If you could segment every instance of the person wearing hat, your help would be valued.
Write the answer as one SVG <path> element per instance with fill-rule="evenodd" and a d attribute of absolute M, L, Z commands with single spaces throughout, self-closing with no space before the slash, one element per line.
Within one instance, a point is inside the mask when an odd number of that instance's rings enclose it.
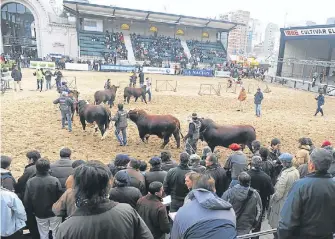
<path fill-rule="evenodd" d="M 304 178 L 297 181 L 292 187 L 289 193 L 281 211 L 279 225 L 277 231 L 280 239 L 288 239 L 292 238 L 299 239 L 329 239 L 333 238 L 335 220 L 335 183 L 328 171 L 333 159 L 331 153 L 325 149 L 316 149 L 312 152 L 311 157 L 308 163 L 308 168 L 309 174 Z"/>
<path fill-rule="evenodd" d="M 242 87 L 238 97 L 239 103 L 239 109 L 236 111 L 242 111 L 243 113 L 244 108 L 245 100 L 246 102 L 247 95 L 246 91 L 244 87 Z"/>
<path fill-rule="evenodd" d="M 56 76 L 56 80 L 55 78 L 56 83 L 56 87 L 58 92 L 61 93 L 60 91 L 61 85 L 61 79 L 63 76 L 60 70 L 58 69 L 60 68 L 56 68 L 56 70 L 54 74 L 52 75 Z"/>
<path fill-rule="evenodd" d="M 271 177 L 265 173 L 262 169 L 262 164 L 263 162 L 261 157 L 259 156 L 253 156 L 251 160 L 251 169 L 246 172 L 250 175 L 251 179 L 251 183 L 250 186 L 258 191 L 262 202 L 262 213 L 259 221 L 253 231 L 254 232 L 260 232 L 262 220 L 266 210 L 268 208 L 268 204 L 270 199 L 270 196 L 274 193 L 274 189 L 272 183 Z"/>
<path fill-rule="evenodd" d="M 316 115 L 320 112 L 322 116 L 324 116 L 323 107 L 325 103 L 325 99 L 322 92 L 319 92 L 319 95 L 314 99 L 317 100 L 317 109 L 315 114 L 314 115 L 314 116 L 318 116 Z"/>
<path fill-rule="evenodd" d="M 164 191 L 166 195 L 171 195 L 171 204 L 170 211 L 173 212 L 177 212 L 179 208 L 183 206 L 184 200 L 189 191 L 186 185 L 185 184 L 185 175 L 189 172 L 191 171 L 188 165 L 189 163 L 189 155 L 185 152 L 184 152 L 180 154 L 180 162 L 179 166 L 176 167 L 169 170 L 163 184 L 164 188 Z"/>
<path fill-rule="evenodd" d="M 254 96 L 254 105 L 255 103 L 256 116 L 259 117 L 261 116 L 261 105 L 262 101 L 264 98 L 260 88 L 258 88 L 256 94 Z"/>
<path fill-rule="evenodd" d="M 157 181 L 163 183 L 165 178 L 167 174 L 167 172 L 162 170 L 162 162 L 161 158 L 157 157 L 152 157 L 149 162 L 149 163 L 151 166 L 150 171 L 145 174 L 145 181 L 147 192 L 149 188 L 149 185 L 153 182 Z"/>
<path fill-rule="evenodd" d="M 186 151 L 189 155 L 194 154 L 196 154 L 197 148 L 197 143 L 199 139 L 200 135 L 201 122 L 200 121 L 198 118 L 196 113 L 192 113 L 192 120 L 189 124 L 189 129 L 187 134 L 184 138 L 184 140 L 186 143 Z"/>
<path fill-rule="evenodd" d="M 112 121 L 115 121 L 115 135 L 120 144 L 120 146 L 126 146 L 127 144 L 127 130 L 128 122 L 127 124 L 128 113 L 124 108 L 123 104 L 119 103 L 118 106 L 118 110 L 116 114 L 112 119 Z M 120 137 L 120 133 L 122 134 L 122 138 Z"/>
<path fill-rule="evenodd" d="M 55 104 L 59 104 L 60 112 L 61 110 L 61 115 L 62 129 L 66 128 L 65 127 L 65 122 L 67 119 L 68 124 L 68 128 L 69 132 L 72 132 L 72 128 L 71 113 L 71 108 L 73 104 L 73 100 L 67 96 L 67 92 L 62 92 L 61 97 L 52 102 Z"/>
<path fill-rule="evenodd" d="M 294 167 L 292 162 L 293 156 L 288 153 L 284 153 L 279 156 L 279 160 L 282 162 L 283 168 L 281 172 L 275 185 L 275 192 L 271 198 L 269 204 L 268 219 L 269 225 L 273 228 L 277 228 L 279 221 L 279 216 L 287 197 L 290 190 L 295 181 L 299 180 L 299 171 Z M 274 238 L 277 239 L 278 237 L 277 233 L 274 233 Z"/>
<path fill-rule="evenodd" d="M 130 185 L 130 181 L 131 179 L 128 173 L 124 170 L 123 170 L 116 173 L 114 179 L 114 187 L 111 189 L 109 199 L 120 203 L 126 203 L 133 207 L 135 210 L 136 208 L 136 204 L 138 200 L 142 197 L 142 195 L 139 189 Z"/>
<path fill-rule="evenodd" d="M 231 183 L 229 187 L 233 187 L 234 185 L 238 184 L 238 176 L 241 172 L 246 171 L 247 171 L 248 161 L 247 163 L 248 160 L 246 156 L 242 151 L 242 147 L 238 144 L 234 143 L 229 146 L 229 147 L 233 152 L 233 154 L 229 156 L 225 164 L 224 169 L 227 170 L 227 174 L 231 177 Z"/>
<path fill-rule="evenodd" d="M 200 156 L 196 154 L 192 154 L 190 157 L 190 169 L 198 173 L 203 174 L 206 169 L 206 167 L 201 165 L 200 164 L 200 160 L 201 160 Z"/>

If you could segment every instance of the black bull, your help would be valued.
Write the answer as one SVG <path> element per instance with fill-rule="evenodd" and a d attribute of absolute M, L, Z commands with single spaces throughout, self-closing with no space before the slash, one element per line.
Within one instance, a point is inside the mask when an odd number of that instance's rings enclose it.
<path fill-rule="evenodd" d="M 147 104 L 146 97 L 146 86 L 144 86 L 140 88 L 126 87 L 125 86 L 124 93 L 124 102 L 128 101 L 127 102 L 128 104 L 131 97 L 132 95 L 135 99 L 135 103 L 136 102 L 138 98 L 142 96 L 142 97 L 146 104 Z"/>
<path fill-rule="evenodd" d="M 112 85 L 110 89 L 98 91 L 95 92 L 94 97 L 94 103 L 97 105 L 101 104 L 102 102 L 104 103 L 108 102 L 108 103 L 111 109 L 113 104 L 114 106 L 114 101 L 116 96 L 116 92 L 119 87 L 114 85 Z"/>
<path fill-rule="evenodd" d="M 96 105 L 88 104 L 88 102 L 84 100 L 80 100 L 78 103 L 80 121 L 84 131 L 86 127 L 86 122 L 91 123 L 91 124 L 96 123 L 103 137 L 109 127 L 111 114 L 109 113 L 107 109 L 102 106 L 98 105 Z M 97 130 L 97 128 L 95 128 L 95 133 Z"/>
<path fill-rule="evenodd" d="M 170 137 L 173 135 L 177 143 L 177 148 L 181 147 L 180 146 L 180 135 L 183 137 L 180 130 L 180 123 L 178 119 L 173 116 L 169 115 L 151 115 L 147 114 L 144 110 L 131 110 L 128 112 L 129 118 L 138 126 L 139 135 L 143 142 L 148 142 L 150 135 L 155 135 L 165 140 L 160 148 L 164 148 L 169 142 Z"/>
<path fill-rule="evenodd" d="M 216 146 L 222 146 L 228 148 L 231 144 L 235 143 L 243 145 L 247 145 L 250 150 L 253 151 L 251 143 L 256 139 L 256 134 L 255 130 L 252 126 L 248 125 L 220 125 L 216 124 L 213 120 L 209 119 L 200 119 L 201 123 L 200 134 L 200 139 L 206 142 L 211 149 L 213 151 Z"/>

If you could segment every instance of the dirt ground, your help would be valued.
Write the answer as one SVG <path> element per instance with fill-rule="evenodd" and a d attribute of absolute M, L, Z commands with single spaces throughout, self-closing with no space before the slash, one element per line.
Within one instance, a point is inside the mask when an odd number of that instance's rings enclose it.
<path fill-rule="evenodd" d="M 172 114 L 180 120 L 183 133 L 186 133 L 188 125 L 187 121 L 192 112 L 197 112 L 199 116 L 211 118 L 221 124 L 249 124 L 255 127 L 257 134 L 257 138 L 267 147 L 272 138 L 277 137 L 282 140 L 282 151 L 294 154 L 297 150 L 297 140 L 304 136 L 312 138 L 317 146 L 327 139 L 335 143 L 335 98 L 326 97 L 324 106 L 325 116 L 313 117 L 316 107 L 315 94 L 291 89 L 273 85 L 269 85 L 271 93 L 264 93 L 264 100 L 262 106 L 262 117 L 258 119 L 255 115 L 253 101 L 253 95 L 258 85 L 264 90 L 267 86 L 254 80 L 245 80 L 243 85 L 253 93 L 248 94 L 244 112 L 237 112 L 238 103 L 237 99 L 239 87 L 236 94 L 227 92 L 225 88 L 225 79 L 215 78 L 151 75 L 153 83 L 153 101 L 146 105 L 140 101 L 135 103 L 132 99 L 130 104 L 125 106 L 126 109 L 139 108 L 153 114 Z M 89 128 L 83 133 L 78 117 L 75 116 L 73 133 L 61 129 L 60 114 L 58 107 L 51 102 L 59 96 L 54 90 L 40 92 L 36 92 L 36 81 L 31 69 L 23 69 L 23 92 L 8 91 L 1 98 L 1 154 L 8 155 L 14 158 L 11 169 L 16 177 L 21 175 L 27 162 L 25 156 L 26 152 L 32 149 L 40 150 L 42 156 L 54 161 L 59 158 L 59 150 L 65 146 L 73 149 L 73 159 L 98 160 L 108 163 L 119 153 L 126 153 L 138 159 L 146 160 L 155 155 L 159 155 L 162 141 L 154 136 L 150 137 L 149 144 L 142 143 L 138 135 L 136 125 L 130 121 L 128 129 L 129 147 L 119 147 L 114 135 L 114 127 L 110 131 L 106 139 L 102 141 L 99 134 L 93 135 L 93 128 Z M 76 76 L 77 80 L 77 87 L 81 94 L 80 98 L 93 102 L 94 91 L 103 89 L 105 79 L 110 78 L 113 84 L 118 84 L 121 80 L 121 88 L 117 93 L 116 104 L 123 101 L 123 89 L 128 81 L 129 74 L 122 73 L 77 72 L 64 71 L 63 74 L 69 78 Z M 200 84 L 216 84 L 224 81 L 220 96 L 208 95 L 199 96 L 198 93 Z M 177 81 L 177 92 L 155 91 L 156 80 L 173 80 L 172 84 Z M 178 155 L 183 149 L 176 149 L 176 141 L 172 138 L 167 148 L 171 150 L 174 158 L 178 160 Z M 221 160 L 225 160 L 230 150 L 221 148 Z M 201 153 L 202 144 L 200 142 L 197 150 Z M 165 88 L 164 82 L 159 82 L 159 86 Z M 116 107 L 112 107 L 112 113 L 116 113 Z"/>

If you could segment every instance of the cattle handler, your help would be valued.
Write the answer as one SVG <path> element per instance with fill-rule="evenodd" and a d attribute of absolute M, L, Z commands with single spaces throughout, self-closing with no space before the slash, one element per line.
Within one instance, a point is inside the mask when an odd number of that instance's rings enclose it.
<path fill-rule="evenodd" d="M 73 102 L 71 98 L 69 97 L 67 92 L 62 92 L 61 97 L 52 102 L 55 104 L 59 104 L 59 107 L 61 111 L 61 115 L 62 129 L 65 129 L 65 122 L 67 119 L 68 124 L 68 128 L 69 132 L 72 132 L 71 112 L 71 110 L 72 106 L 73 108 Z"/>
<path fill-rule="evenodd" d="M 190 122 L 189 126 L 189 130 L 187 134 L 184 139 L 184 140 L 186 144 L 186 151 L 189 155 L 196 154 L 197 150 L 197 143 L 199 139 L 200 135 L 201 122 L 200 121 L 198 118 L 196 113 L 193 113 L 192 116 L 192 122 Z"/>
<path fill-rule="evenodd" d="M 127 123 L 128 113 L 127 111 L 123 109 L 123 104 L 119 103 L 121 104 L 118 104 L 118 110 L 116 114 L 112 119 L 112 121 L 115 121 L 115 128 L 116 126 L 115 133 L 116 137 L 120 144 L 120 146 L 126 146 L 127 144 L 127 134 L 126 130 L 128 125 Z M 120 136 L 120 131 L 122 134 L 122 139 Z"/>

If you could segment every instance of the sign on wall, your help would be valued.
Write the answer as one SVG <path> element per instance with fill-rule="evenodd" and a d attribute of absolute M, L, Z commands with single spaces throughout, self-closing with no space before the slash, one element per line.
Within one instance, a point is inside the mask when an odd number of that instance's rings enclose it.
<path fill-rule="evenodd" d="M 203 32 L 202 34 L 202 38 L 209 38 L 209 33 L 207 32 Z"/>
<path fill-rule="evenodd" d="M 121 30 L 130 30 L 130 25 L 125 23 L 121 25 Z"/>
<path fill-rule="evenodd" d="M 176 34 L 177 35 L 184 35 L 184 31 L 181 29 L 177 29 Z"/>
<path fill-rule="evenodd" d="M 153 26 L 151 26 L 149 30 L 151 32 L 158 32 L 158 31 L 157 27 Z"/>
<path fill-rule="evenodd" d="M 30 61 L 30 68 L 41 69 L 55 69 L 56 67 L 55 62 L 38 61 Z"/>
<path fill-rule="evenodd" d="M 285 36 L 290 36 L 288 37 L 295 36 L 320 36 L 331 35 L 335 36 L 335 27 L 330 27 L 332 28 L 320 28 L 302 29 L 295 29 L 285 30 L 284 32 Z"/>
<path fill-rule="evenodd" d="M 103 32 L 103 21 L 101 20 L 92 19 L 84 18 L 83 25 L 84 30 L 87 31 L 94 31 Z"/>

